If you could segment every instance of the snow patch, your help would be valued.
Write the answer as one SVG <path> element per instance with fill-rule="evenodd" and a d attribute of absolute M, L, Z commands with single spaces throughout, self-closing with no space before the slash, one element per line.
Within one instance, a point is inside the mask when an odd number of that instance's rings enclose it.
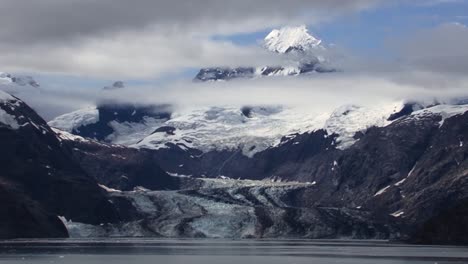
<path fill-rule="evenodd" d="M 394 186 L 398 186 L 397 187 L 402 185 L 407 179 L 406 178 L 394 184 Z"/>
<path fill-rule="evenodd" d="M 113 193 L 115 192 L 120 193 L 123 191 L 115 189 L 107 187 L 107 186 L 100 184 L 97 185 L 104 190 L 109 193 Z"/>
<path fill-rule="evenodd" d="M 375 193 L 374 197 L 380 196 L 381 195 L 385 193 L 391 186 L 390 185 L 382 189 Z"/>
<path fill-rule="evenodd" d="M 397 218 L 402 216 L 402 214 L 403 216 L 405 212 L 400 210 L 398 211 L 397 211 L 391 214 L 390 215 Z"/>
<path fill-rule="evenodd" d="M 86 142 L 90 141 L 84 138 L 70 133 L 56 128 L 52 128 L 53 132 L 57 135 L 57 137 L 61 142 L 62 140 L 69 141 L 74 141 Z"/>

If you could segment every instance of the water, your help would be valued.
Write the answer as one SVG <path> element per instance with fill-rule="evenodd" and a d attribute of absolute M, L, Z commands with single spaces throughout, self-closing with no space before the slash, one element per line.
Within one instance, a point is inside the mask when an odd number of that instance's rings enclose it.
<path fill-rule="evenodd" d="M 151 239 L 119 239 L 85 240 L 68 239 L 64 240 L 20 240 L 0 242 L 0 263 L 35 263 L 100 264 L 104 263 L 119 264 L 152 264 L 156 263 L 167 264 L 248 264 L 252 263 L 259 264 L 326 264 L 330 263 L 357 264 L 418 264 L 468 263 L 468 247 L 430 246 L 418 246 L 399 244 L 394 244 L 381 241 L 351 241 L 329 240 L 242 240 L 238 241 L 222 240 L 173 240 Z"/>

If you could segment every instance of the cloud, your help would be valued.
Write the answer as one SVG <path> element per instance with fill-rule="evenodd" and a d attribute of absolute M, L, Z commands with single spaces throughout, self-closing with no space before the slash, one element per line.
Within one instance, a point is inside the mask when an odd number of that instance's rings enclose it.
<path fill-rule="evenodd" d="M 335 0 L 293 0 L 289 1 L 249 0 L 195 0 L 191 1 L 179 0 L 138 0 L 134 1 L 118 0 L 46 0 L 39 1 L 30 0 L 1 0 L 2 8 L 0 12 L 0 24 L 10 26 L 1 28 L 0 35 L 2 39 L 33 42 L 56 39 L 61 41 L 70 37 L 93 36 L 125 30 L 135 30 L 155 25 L 180 31 L 201 32 L 207 31 L 209 33 L 236 29 L 241 32 L 248 32 L 270 26 L 274 23 L 288 23 L 292 19 L 321 19 L 325 16 L 331 16 L 341 13 L 359 10 L 375 4 L 376 0 L 351 0 L 347 1 Z"/>
<path fill-rule="evenodd" d="M 49 45 L 40 45 L 28 47 L 23 49 L 15 48 L 16 52 L 0 53 L 0 61 L 5 64 L 6 71 L 51 72 L 96 77 L 105 77 L 118 79 L 155 77 L 186 68 L 197 68 L 215 66 L 267 65 L 280 63 L 280 58 L 256 46 L 237 46 L 225 41 L 212 41 L 206 38 L 189 37 L 177 34 L 170 35 L 152 34 L 148 32 L 124 32 L 108 38 L 102 38 L 90 39 L 82 43 L 71 46 L 50 48 Z"/>
<path fill-rule="evenodd" d="M 230 43 L 211 40 L 213 35 L 230 35 L 236 33 L 254 32 L 279 25 L 304 23 L 311 24 L 331 19 L 341 14 L 359 11 L 374 6 L 380 0 L 351 0 L 347 1 L 335 0 L 293 0 L 289 1 L 249 0 L 200 0 L 196 1 L 176 0 L 169 1 L 141 0 L 137 1 L 117 0 L 0 0 L 0 24 L 5 26 L 0 27 L 0 58 L 2 70 L 7 71 L 62 73 L 103 77 L 119 76 L 131 78 L 152 77 L 185 67 L 200 67 L 218 64 L 240 64 L 268 62 L 271 58 L 254 58 L 250 55 L 258 52 L 256 48 L 236 46 Z"/>
<path fill-rule="evenodd" d="M 223 106 L 268 105 L 280 105 L 299 108 L 315 113 L 329 112 L 340 106 L 350 104 L 368 106 L 382 106 L 388 103 L 403 100 L 433 101 L 435 99 L 442 101 L 468 96 L 467 90 L 468 78 L 460 77 L 457 81 L 441 82 L 438 76 L 428 75 L 421 75 L 418 71 L 404 75 L 391 73 L 376 75 L 350 73 L 318 74 L 306 77 L 279 77 L 237 80 L 226 82 L 217 82 L 195 83 L 187 81 L 174 82 L 163 85 L 146 85 L 130 86 L 120 89 L 105 91 L 100 88 L 92 89 L 72 89 L 68 90 L 44 88 L 42 94 L 18 94 L 23 99 L 47 119 L 81 108 L 98 104 L 103 101 L 110 102 L 127 103 L 148 105 L 161 104 L 170 104 L 176 108 L 183 108 Z"/>
<path fill-rule="evenodd" d="M 451 75 L 464 75 L 468 74 L 468 27 L 458 23 L 446 23 L 431 29 L 423 30 L 402 41 L 399 45 L 400 54 L 403 62 L 408 64 L 409 67 L 423 71 L 438 73 L 448 75 L 446 78 L 451 78 Z"/>

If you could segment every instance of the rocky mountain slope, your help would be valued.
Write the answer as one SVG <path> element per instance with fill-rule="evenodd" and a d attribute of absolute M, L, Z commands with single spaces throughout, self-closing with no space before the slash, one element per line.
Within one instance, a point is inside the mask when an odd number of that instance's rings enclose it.
<path fill-rule="evenodd" d="M 4 237 L 62 237 L 67 236 L 67 232 L 56 216 L 64 216 L 70 219 L 91 224 L 97 224 L 117 221 L 118 217 L 115 210 L 93 178 L 87 175 L 80 165 L 73 160 L 71 149 L 64 145 L 45 121 L 23 102 L 16 98 L 0 91 L 0 140 L 1 144 L 0 159 L 0 189 L 2 198 L 1 215 L 1 222 L 9 224 L 1 225 L 0 234 Z"/>

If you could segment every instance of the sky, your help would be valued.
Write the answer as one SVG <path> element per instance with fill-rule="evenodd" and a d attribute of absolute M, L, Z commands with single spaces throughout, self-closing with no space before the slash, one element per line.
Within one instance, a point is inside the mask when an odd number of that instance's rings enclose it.
<path fill-rule="evenodd" d="M 284 26 L 308 25 L 309 32 L 337 50 L 341 56 L 336 60 L 347 76 L 332 78 L 329 82 L 342 78 L 352 82 L 350 77 L 387 80 L 392 83 L 443 90 L 449 88 L 466 88 L 464 79 L 468 72 L 468 0 L 291 0 L 287 1 L 253 0 L 174 0 L 170 1 L 154 0 L 0 0 L 0 23 L 7 26 L 0 27 L 0 71 L 32 75 L 48 90 L 74 97 L 87 92 L 93 93 L 117 80 L 125 81 L 128 87 L 157 87 L 160 94 L 172 89 L 177 90 L 185 80 L 187 87 L 191 86 L 190 81 L 200 68 L 220 66 L 259 66 L 277 63 L 277 59 L 261 47 L 261 41 L 272 29 Z"/>

